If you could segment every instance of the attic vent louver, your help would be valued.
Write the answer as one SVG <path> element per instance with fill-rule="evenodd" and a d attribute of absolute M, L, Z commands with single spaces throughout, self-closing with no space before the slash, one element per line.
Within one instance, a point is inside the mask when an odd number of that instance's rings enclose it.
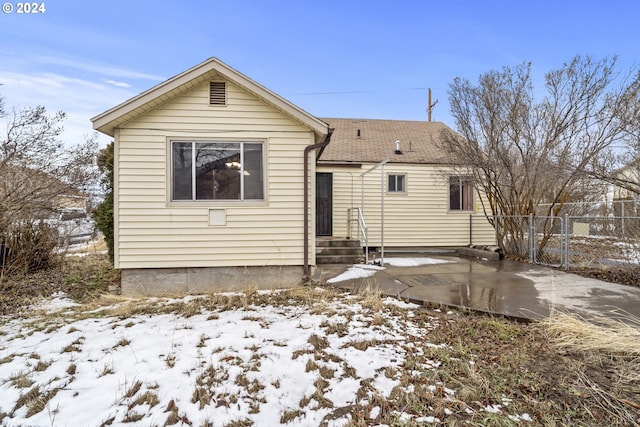
<path fill-rule="evenodd" d="M 210 82 L 210 94 L 209 105 L 226 105 L 226 82 Z"/>

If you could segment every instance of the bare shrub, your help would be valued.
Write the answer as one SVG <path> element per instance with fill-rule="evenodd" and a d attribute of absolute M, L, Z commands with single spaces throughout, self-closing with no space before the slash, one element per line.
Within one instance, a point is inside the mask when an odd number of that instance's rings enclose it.
<path fill-rule="evenodd" d="M 26 274 L 45 269 L 58 264 L 62 255 L 55 250 L 58 244 L 58 234 L 56 229 L 43 222 L 34 221 L 14 224 L 6 229 L 0 244 L 0 284 L 2 276 L 16 274 Z"/>
<path fill-rule="evenodd" d="M 95 160 L 97 149 L 96 137 L 92 137 L 75 146 L 59 140 L 65 115 L 62 111 L 50 115 L 43 106 L 21 109 L 14 109 L 12 113 L 5 112 L 3 99 L 0 95 L 0 120 L 4 126 L 0 127 L 0 274 L 13 274 L 17 272 L 30 271 L 48 267 L 57 260 L 52 254 L 51 242 L 58 240 L 52 238 L 54 228 L 46 224 L 59 209 L 79 203 L 83 205 L 87 195 L 81 191 L 87 189 L 97 175 Z"/>

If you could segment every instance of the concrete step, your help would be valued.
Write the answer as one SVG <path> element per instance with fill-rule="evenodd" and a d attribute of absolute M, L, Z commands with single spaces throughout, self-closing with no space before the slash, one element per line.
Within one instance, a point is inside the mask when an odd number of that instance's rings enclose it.
<path fill-rule="evenodd" d="M 360 255 L 364 252 L 361 247 L 316 247 L 316 255 Z"/>
<path fill-rule="evenodd" d="M 355 264 L 359 263 L 364 262 L 364 255 L 316 255 L 316 264 Z"/>
<path fill-rule="evenodd" d="M 360 241 L 352 239 L 347 239 L 327 237 L 316 237 L 316 247 L 361 247 Z"/>
<path fill-rule="evenodd" d="M 425 257 L 441 255 L 456 255 L 457 252 L 455 248 L 425 247 L 408 247 L 404 248 L 394 247 L 390 247 L 384 249 L 385 257 Z M 379 258 L 381 254 L 379 248 L 375 248 L 379 250 L 370 250 L 370 258 Z"/>
<path fill-rule="evenodd" d="M 317 237 L 316 242 L 316 264 L 352 264 L 364 261 L 364 254 L 359 240 L 329 237 Z"/>

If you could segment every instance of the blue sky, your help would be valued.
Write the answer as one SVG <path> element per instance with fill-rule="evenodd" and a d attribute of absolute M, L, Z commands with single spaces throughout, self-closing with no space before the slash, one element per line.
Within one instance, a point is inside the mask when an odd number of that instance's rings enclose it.
<path fill-rule="evenodd" d="M 448 85 L 457 76 L 475 81 L 481 73 L 531 60 L 535 74 L 540 80 L 545 71 L 560 66 L 578 53 L 600 57 L 617 54 L 622 71 L 638 65 L 640 58 L 640 1 L 486 0 L 396 1 L 368 0 L 213 0 L 209 1 L 119 0 L 44 0 L 44 14 L 16 14 L 17 1 L 9 1 L 15 11 L 0 14 L 0 91 L 8 107 L 43 105 L 51 111 L 63 110 L 70 116 L 65 123 L 64 141 L 71 143 L 92 133 L 90 118 L 176 74 L 214 56 L 316 116 L 426 120 L 427 88 L 431 88 L 437 103 L 432 118 L 455 128 L 447 100 Z M 101 137 L 102 145 L 110 140 Z"/>

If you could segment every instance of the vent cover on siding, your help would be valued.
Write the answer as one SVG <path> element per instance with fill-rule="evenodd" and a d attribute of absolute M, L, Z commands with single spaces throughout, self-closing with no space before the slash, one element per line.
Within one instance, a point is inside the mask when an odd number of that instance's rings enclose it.
<path fill-rule="evenodd" d="M 226 105 L 226 82 L 210 82 L 210 97 L 209 101 L 210 105 Z"/>

